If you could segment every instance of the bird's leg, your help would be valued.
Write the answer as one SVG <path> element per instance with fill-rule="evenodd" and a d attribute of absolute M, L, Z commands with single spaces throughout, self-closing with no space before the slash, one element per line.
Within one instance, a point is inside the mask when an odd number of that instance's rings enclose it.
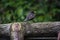
<path fill-rule="evenodd" d="M 57 40 L 60 40 L 60 31 L 58 32 L 58 36 Z"/>

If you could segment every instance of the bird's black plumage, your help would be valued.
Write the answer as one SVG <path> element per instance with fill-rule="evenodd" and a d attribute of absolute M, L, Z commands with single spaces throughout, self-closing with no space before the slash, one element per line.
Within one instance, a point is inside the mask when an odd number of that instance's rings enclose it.
<path fill-rule="evenodd" d="M 26 17 L 27 18 L 23 21 L 28 21 L 34 18 L 35 16 L 34 12 L 32 11 L 31 13 L 30 11 Z"/>

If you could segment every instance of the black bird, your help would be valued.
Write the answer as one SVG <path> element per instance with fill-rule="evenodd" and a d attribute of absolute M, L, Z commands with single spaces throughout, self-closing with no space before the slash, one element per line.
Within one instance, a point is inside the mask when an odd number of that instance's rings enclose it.
<path fill-rule="evenodd" d="M 32 11 L 27 14 L 29 15 L 27 15 L 25 20 L 23 21 L 28 21 L 33 19 L 35 16 L 34 12 Z"/>

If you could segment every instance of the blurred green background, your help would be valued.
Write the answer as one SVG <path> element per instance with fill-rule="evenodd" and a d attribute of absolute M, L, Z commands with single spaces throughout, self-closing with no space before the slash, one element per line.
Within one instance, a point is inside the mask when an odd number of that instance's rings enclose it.
<path fill-rule="evenodd" d="M 29 21 L 30 22 L 42 22 L 55 21 L 60 21 L 60 0 L 0 0 L 0 23 L 5 23 L 18 22 L 23 22 L 26 17 L 26 16 L 28 13 L 28 12 L 33 10 L 35 14 L 36 15 L 34 19 Z"/>

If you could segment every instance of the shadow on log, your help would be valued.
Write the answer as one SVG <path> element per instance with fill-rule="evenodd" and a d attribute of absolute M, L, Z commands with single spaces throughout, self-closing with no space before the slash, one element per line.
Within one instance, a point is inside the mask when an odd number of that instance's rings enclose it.
<path fill-rule="evenodd" d="M 10 40 L 10 36 L 9 36 L 5 34 L 0 34 L 0 40 Z"/>

